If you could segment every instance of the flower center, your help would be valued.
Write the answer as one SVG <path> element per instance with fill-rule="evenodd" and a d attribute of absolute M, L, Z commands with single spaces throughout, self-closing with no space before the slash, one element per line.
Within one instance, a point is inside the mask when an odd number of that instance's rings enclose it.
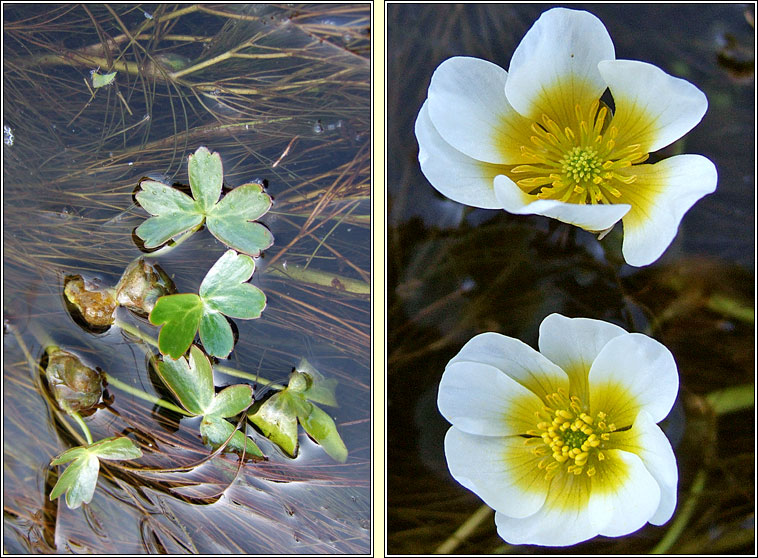
<path fill-rule="evenodd" d="M 616 431 L 616 425 L 606 423 L 607 415 L 600 411 L 593 417 L 588 414 L 588 409 L 577 396 L 568 397 L 562 389 L 558 392 L 545 397 L 549 405 L 543 406 L 542 410 L 536 413 L 537 420 L 536 429 L 528 431 L 526 443 L 534 445 L 532 452 L 542 458 L 537 466 L 546 471 L 545 478 L 550 479 L 560 470 L 577 475 L 584 473 L 591 477 L 596 473 L 595 464 L 605 459 L 603 452 L 606 443 L 610 438 L 610 433 Z"/>
<path fill-rule="evenodd" d="M 563 128 L 544 113 L 541 120 L 532 124 L 531 145 L 521 146 L 521 153 L 529 164 L 517 165 L 511 169 L 517 183 L 525 192 L 541 198 L 581 204 L 618 203 L 624 187 L 633 183 L 637 176 L 621 170 L 647 160 L 648 154 L 641 152 L 639 144 L 617 146 L 618 129 L 607 122 L 609 114 L 608 108 L 596 100 L 586 113 L 579 104 L 575 108 L 575 121 Z"/>

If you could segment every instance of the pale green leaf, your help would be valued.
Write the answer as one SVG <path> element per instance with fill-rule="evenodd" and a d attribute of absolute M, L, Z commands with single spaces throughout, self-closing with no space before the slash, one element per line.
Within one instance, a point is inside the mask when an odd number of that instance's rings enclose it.
<path fill-rule="evenodd" d="M 106 74 L 100 74 L 97 72 L 93 72 L 91 75 L 93 88 L 97 89 L 107 85 L 114 81 L 117 72 L 116 71 Z"/>
<path fill-rule="evenodd" d="M 209 270 L 203 280 L 200 286 L 199 291 L 200 296 L 207 299 L 215 296 L 218 291 L 226 289 L 230 285 L 248 281 L 253 274 L 255 269 L 254 261 L 250 257 L 243 254 L 238 254 L 233 250 L 227 250 L 214 264 Z"/>
<path fill-rule="evenodd" d="M 238 414 L 251 405 L 253 392 L 252 386 L 241 384 L 228 387 L 219 392 L 214 398 L 210 406 L 206 411 L 206 415 L 214 414 L 223 417 L 230 417 Z"/>
<path fill-rule="evenodd" d="M 152 215 L 158 215 L 166 213 L 200 213 L 197 209 L 195 200 L 186 194 L 168 185 L 149 179 L 145 179 L 140 182 L 141 189 L 135 196 L 141 206 Z"/>
<path fill-rule="evenodd" d="M 228 246 L 246 254 L 257 257 L 261 251 L 270 247 L 274 241 L 272 233 L 260 223 L 243 220 L 228 219 L 221 215 L 215 214 L 207 217 L 206 224 L 209 231 L 220 241 Z"/>
<path fill-rule="evenodd" d="M 207 213 L 217 201 L 221 193 L 223 182 L 223 167 L 219 153 L 211 153 L 205 146 L 198 148 L 194 154 L 189 156 L 188 169 L 191 190 L 199 205 L 200 210 Z"/>
<path fill-rule="evenodd" d="M 134 444 L 132 440 L 126 437 L 112 437 L 100 440 L 91 446 L 90 445 L 89 451 L 101 459 L 114 460 L 125 460 L 136 459 L 142 456 L 142 451 Z"/>
<path fill-rule="evenodd" d="M 60 476 L 49 497 L 51 501 L 57 498 L 62 494 L 66 492 L 66 502 L 69 508 L 73 509 L 77 508 L 83 503 L 89 503 L 92 499 L 96 486 L 99 469 L 99 460 L 95 455 L 85 452 L 72 462 Z"/>
<path fill-rule="evenodd" d="M 207 358 L 197 346 L 193 345 L 191 349 L 189 361 L 184 357 L 174 360 L 167 358 L 156 360 L 157 371 L 163 382 L 172 392 L 187 411 L 196 415 L 202 415 L 211 404 L 214 394 L 212 368 Z"/>
<path fill-rule="evenodd" d="M 234 430 L 234 434 L 225 449 L 241 453 L 244 447 L 246 455 L 262 458 L 264 457 L 263 453 L 255 443 L 242 432 L 238 430 L 235 431 L 234 425 L 217 415 L 204 416 L 200 426 L 200 431 L 205 443 L 216 449 L 227 440 Z"/>
<path fill-rule="evenodd" d="M 316 442 L 320 444 L 326 453 L 335 460 L 342 463 L 346 461 L 348 453 L 347 449 L 337 430 L 337 428 L 331 416 L 315 405 L 311 405 L 310 413 L 304 416 L 298 415 L 298 420 L 305 430 Z"/>
<path fill-rule="evenodd" d="M 138 226 L 135 232 L 144 242 L 144 248 L 149 249 L 157 247 L 180 234 L 185 232 L 202 223 L 204 218 L 202 215 L 186 213 L 170 213 L 151 217 Z"/>
<path fill-rule="evenodd" d="M 337 406 L 335 392 L 337 380 L 333 378 L 327 379 L 304 358 L 301 359 L 296 367 L 296 371 L 307 375 L 308 379 L 305 390 L 303 390 L 303 396 L 308 400 L 313 402 L 330 406 Z"/>
<path fill-rule="evenodd" d="M 226 358 L 232 350 L 234 345 L 234 336 L 230 325 L 227 319 L 220 313 L 205 309 L 199 324 L 199 333 L 202 344 L 207 353 L 213 356 L 221 358 Z"/>
<path fill-rule="evenodd" d="M 265 436 L 275 443 L 291 456 L 296 456 L 298 447 L 296 410 L 290 395 L 285 390 L 272 396 L 255 409 L 248 413 L 248 418 L 262 431 Z"/>
<path fill-rule="evenodd" d="M 82 446 L 78 446 L 69 449 L 63 452 L 51 461 L 51 466 L 60 465 L 66 463 L 75 459 L 87 453 L 87 448 Z"/>

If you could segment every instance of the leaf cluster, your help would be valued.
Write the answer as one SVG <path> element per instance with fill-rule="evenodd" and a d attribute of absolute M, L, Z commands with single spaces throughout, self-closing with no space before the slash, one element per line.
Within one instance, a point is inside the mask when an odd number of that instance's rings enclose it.
<path fill-rule="evenodd" d="M 229 386 L 215 394 L 212 367 L 207 357 L 195 344 L 191 346 L 189 359 L 182 357 L 176 360 L 166 358 L 154 360 L 158 375 L 188 413 L 194 416 L 202 416 L 200 431 L 205 441 L 216 449 L 231 437 L 227 447 L 238 452 L 244 451 L 247 455 L 264 458 L 263 454 L 256 444 L 224 419 L 235 416 L 244 411 L 252 404 L 253 391 L 251 385 L 243 384 Z"/>
<path fill-rule="evenodd" d="M 101 459 L 110 460 L 127 460 L 142 457 L 142 451 L 127 437 L 109 437 L 87 446 L 79 446 L 68 449 L 52 460 L 51 465 L 56 466 L 71 462 L 60 476 L 49 496 L 51 501 L 65 493 L 67 506 L 72 509 L 78 508 L 82 503 L 89 503 L 93 497 L 97 482 Z"/>
<path fill-rule="evenodd" d="M 299 422 L 308 435 L 321 445 L 328 455 L 339 462 L 346 462 L 348 452 L 332 418 L 314 403 L 337 407 L 335 395 L 336 379 L 326 380 L 304 357 L 290 376 L 287 388 L 273 395 L 263 403 L 255 405 L 248 415 L 249 419 L 270 439 L 292 456 L 296 456 L 298 451 L 297 423 Z"/>

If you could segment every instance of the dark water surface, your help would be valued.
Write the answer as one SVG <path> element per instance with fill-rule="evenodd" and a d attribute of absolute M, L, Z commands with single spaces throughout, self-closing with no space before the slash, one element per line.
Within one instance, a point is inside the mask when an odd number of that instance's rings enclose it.
<path fill-rule="evenodd" d="M 604 22 L 614 42 L 617 58 L 647 61 L 698 86 L 708 97 L 709 109 L 701 123 L 665 153 L 702 153 L 718 166 L 718 190 L 697 203 L 683 218 L 677 237 L 661 259 L 647 268 L 635 269 L 620 262 L 620 226 L 600 243 L 589 233 L 547 218 L 468 208 L 444 198 L 431 187 L 419 169 L 414 124 L 436 66 L 456 54 L 484 58 L 507 69 L 514 50 L 533 22 L 553 4 L 425 5 L 390 4 L 387 11 L 388 212 L 388 541 L 390 553 L 431 553 L 478 509 L 482 501 L 453 480 L 446 468 L 442 440 L 449 425 L 436 408 L 437 387 L 446 364 L 474 334 L 489 330 L 515 337 L 535 347 L 539 322 L 552 312 L 612 321 L 631 331 L 645 332 L 664 343 L 674 354 L 680 373 L 680 397 L 664 427 L 676 451 L 680 476 L 678 516 L 698 474 L 707 477 L 692 518 L 670 551 L 686 553 L 751 552 L 754 539 L 754 409 L 716 417 L 703 396 L 717 389 L 754 383 L 755 187 L 755 100 L 753 7 L 741 4 L 569 5 L 592 12 Z M 672 525 L 649 526 L 618 540 L 601 537 L 569 549 L 506 546 L 497 535 L 490 516 L 455 549 L 462 553 L 642 553 L 650 551 Z"/>
<path fill-rule="evenodd" d="M 4 122 L 15 138 L 3 147 L 4 335 L 3 443 L 4 551 L 11 553 L 368 553 L 370 541 L 370 275 L 370 11 L 368 5 L 211 5 L 209 14 L 192 5 L 85 5 L 4 5 Z M 61 291 L 66 274 L 80 274 L 113 286 L 128 263 L 140 255 L 132 234 L 147 214 L 133 203 L 133 192 L 144 175 L 187 184 L 187 156 L 202 144 L 221 154 L 227 187 L 264 179 L 275 204 L 262 220 L 276 241 L 259 261 L 252 282 L 267 294 L 267 308 L 258 320 L 234 320 L 239 339 L 226 365 L 282 383 L 303 356 L 326 377 L 337 379 L 337 407 L 328 409 L 350 453 L 345 464 L 336 463 L 300 429 L 301 453 L 292 460 L 259 433 L 252 434 L 269 460 L 240 467 L 236 454 L 221 455 L 187 472 L 146 474 L 105 466 L 92 502 L 74 511 L 47 498 L 58 476 L 49 459 L 80 442 L 51 411 L 42 395 L 38 371 L 28 360 L 39 360 L 48 341 L 73 351 L 116 378 L 150 394 L 171 398 L 148 371 L 147 360 L 154 350 L 113 328 L 99 335 L 82 330 L 66 311 Z M 111 402 L 86 420 L 96 439 L 125 433 L 141 446 L 144 454 L 137 465 L 168 468 L 200 462 L 209 452 L 200 439 L 197 424 L 110 386 Z M 195 292 L 206 271 L 226 249 L 204 229 L 159 261 L 182 292 Z M 99 65 L 101 73 L 118 68 L 115 84 L 90 93 L 85 82 Z M 118 316 L 156 338 L 158 330 L 121 308 Z M 312 273 L 304 280 L 287 276 L 286 267 L 299 266 Z M 218 387 L 242 381 L 216 372 Z M 205 61 L 207 65 L 184 75 L 170 73 Z"/>

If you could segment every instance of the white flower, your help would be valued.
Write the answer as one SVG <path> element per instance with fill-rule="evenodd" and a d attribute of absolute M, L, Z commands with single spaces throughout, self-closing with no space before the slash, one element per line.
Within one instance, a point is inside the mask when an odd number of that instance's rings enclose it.
<path fill-rule="evenodd" d="M 445 437 L 445 453 L 451 475 L 496 510 L 495 519 L 499 535 L 509 543 L 567 546 L 599 535 L 620 536 L 633 532 L 649 522 L 658 526 L 669 520 L 675 508 L 678 475 L 675 457 L 667 438 L 656 424 L 668 415 L 678 392 L 678 372 L 671 353 L 655 340 L 602 321 L 551 314 L 540 324 L 539 353 L 521 341 L 495 333 L 484 333 L 473 337 L 447 365 L 439 387 L 438 408 L 452 426 Z"/>
<path fill-rule="evenodd" d="M 508 72 L 493 63 L 470 57 L 452 57 L 437 67 L 415 125 L 421 169 L 432 185 L 449 199 L 475 207 L 503 209 L 511 213 L 546 215 L 591 231 L 604 231 L 623 218 L 624 231 L 623 256 L 630 265 L 645 266 L 658 259 L 675 237 L 681 218 L 698 199 L 715 190 L 718 175 L 712 162 L 700 155 L 678 155 L 653 164 L 641 164 L 654 152 L 678 140 L 701 120 L 707 108 L 707 97 L 692 84 L 669 75 L 653 65 L 638 61 L 616 60 L 613 42 L 601 21 L 588 12 L 557 8 L 544 12 L 515 49 Z M 615 107 L 613 114 L 600 97 L 609 88 Z"/>

